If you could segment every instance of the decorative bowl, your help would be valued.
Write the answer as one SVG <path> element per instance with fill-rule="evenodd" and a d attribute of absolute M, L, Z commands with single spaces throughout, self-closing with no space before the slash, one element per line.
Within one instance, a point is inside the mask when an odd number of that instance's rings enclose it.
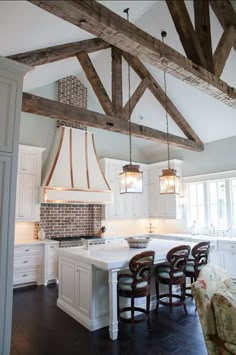
<path fill-rule="evenodd" d="M 147 247 L 149 242 L 152 239 L 149 237 L 128 237 L 130 238 L 125 238 L 125 239 L 128 243 L 130 248 L 145 248 Z"/>

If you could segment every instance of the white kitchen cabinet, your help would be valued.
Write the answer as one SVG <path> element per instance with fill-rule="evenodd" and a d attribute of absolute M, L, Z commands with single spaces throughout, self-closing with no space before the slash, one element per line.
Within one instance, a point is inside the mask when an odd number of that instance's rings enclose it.
<path fill-rule="evenodd" d="M 21 221 L 35 221 L 39 220 L 39 212 L 40 208 L 39 199 L 39 190 L 41 183 L 41 175 L 42 155 L 44 148 L 21 145 L 19 147 L 18 167 L 17 180 L 16 212 L 16 220 Z"/>
<path fill-rule="evenodd" d="M 219 245 L 218 241 L 210 241 L 210 245 L 209 258 L 208 262 L 211 263 L 212 263 L 220 267 L 221 267 L 221 259 L 219 249 Z M 207 235 L 206 238 L 207 240 Z"/>
<path fill-rule="evenodd" d="M 16 285 L 30 283 L 34 282 L 41 286 L 42 282 L 42 266 L 43 244 L 36 245 L 26 244 L 24 245 L 16 245 L 14 249 L 14 269 L 13 284 Z"/>
<path fill-rule="evenodd" d="M 236 242 L 226 241 L 220 241 L 219 244 L 220 249 L 221 263 L 222 267 L 225 271 L 229 273 L 230 277 L 236 279 Z"/>
<path fill-rule="evenodd" d="M 44 283 L 45 287 L 47 285 L 49 281 L 54 281 L 54 282 L 58 280 L 58 256 L 59 242 L 55 241 L 52 241 L 48 242 L 44 242 Z"/>
<path fill-rule="evenodd" d="M 180 202 L 179 195 L 173 194 L 160 194 L 159 178 L 162 174 L 162 169 L 166 168 L 167 162 L 161 163 L 150 164 L 148 167 L 149 171 L 149 214 L 150 218 L 167 219 L 178 219 L 182 218 L 182 210 Z M 182 161 L 176 160 L 170 160 L 171 169 L 172 168 L 177 170 L 177 175 L 181 177 L 181 167 Z"/>
<path fill-rule="evenodd" d="M 149 218 L 149 199 L 148 176 L 148 169 L 146 165 L 140 164 L 140 170 L 143 171 L 143 193 L 138 194 L 134 193 L 120 194 L 120 180 L 119 175 L 122 171 L 122 167 L 128 163 L 128 162 L 110 159 L 101 159 L 100 163 L 104 172 L 109 185 L 113 193 L 113 203 L 109 205 L 105 205 L 103 211 L 103 219 L 134 219 Z"/>

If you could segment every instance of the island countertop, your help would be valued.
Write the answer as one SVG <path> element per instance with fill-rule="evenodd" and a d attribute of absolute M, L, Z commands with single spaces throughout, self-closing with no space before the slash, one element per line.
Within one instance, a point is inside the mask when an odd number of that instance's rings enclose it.
<path fill-rule="evenodd" d="M 149 250 L 155 250 L 155 259 L 154 263 L 158 263 L 166 260 L 166 255 L 169 250 L 174 247 L 179 245 L 186 244 L 182 242 L 184 241 L 172 240 L 156 239 L 152 239 L 149 243 L 147 248 L 142 248 L 138 249 L 134 248 L 129 248 L 127 241 L 123 238 L 109 243 L 108 239 L 106 243 L 107 244 L 92 246 L 91 245 L 87 251 L 84 247 L 79 247 L 65 248 L 59 249 L 59 256 L 68 256 L 95 266 L 101 268 L 105 270 L 109 270 L 117 268 L 124 268 L 128 267 L 129 261 L 133 256 L 144 251 Z M 189 242 L 185 243 L 193 247 L 196 243 L 187 241 Z"/>

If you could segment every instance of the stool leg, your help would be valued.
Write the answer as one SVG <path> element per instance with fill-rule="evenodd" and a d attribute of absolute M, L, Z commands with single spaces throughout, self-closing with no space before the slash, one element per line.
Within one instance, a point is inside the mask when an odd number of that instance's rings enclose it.
<path fill-rule="evenodd" d="M 134 298 L 132 295 L 131 300 L 131 323 L 133 330 L 134 328 L 134 323 L 135 325 L 134 320 Z"/>
<path fill-rule="evenodd" d="M 169 286 L 169 318 L 171 318 L 172 314 L 172 284 L 170 281 Z"/>
<path fill-rule="evenodd" d="M 158 312 L 159 304 L 159 300 L 160 296 L 159 291 L 159 281 L 157 278 L 155 283 L 156 287 L 156 307 L 155 312 Z"/>
<path fill-rule="evenodd" d="M 151 330 L 150 317 L 149 318 L 150 314 L 150 295 L 149 293 L 146 297 L 146 312 L 147 322 L 149 330 Z"/>
<path fill-rule="evenodd" d="M 186 315 L 188 314 L 185 302 L 185 283 L 184 283 L 182 284 L 181 285 L 181 300 L 183 303 L 184 310 Z"/>

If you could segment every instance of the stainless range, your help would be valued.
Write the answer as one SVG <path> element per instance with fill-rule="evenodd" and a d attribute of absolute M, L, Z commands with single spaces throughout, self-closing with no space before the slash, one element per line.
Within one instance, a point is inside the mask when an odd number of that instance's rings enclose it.
<path fill-rule="evenodd" d="M 68 247 L 72 247 L 83 246 L 84 244 L 88 245 L 88 243 L 91 245 L 101 244 L 105 244 L 105 240 L 102 239 L 97 236 L 68 236 L 64 237 L 55 237 L 49 238 L 59 242 L 59 247 L 61 248 Z"/>

